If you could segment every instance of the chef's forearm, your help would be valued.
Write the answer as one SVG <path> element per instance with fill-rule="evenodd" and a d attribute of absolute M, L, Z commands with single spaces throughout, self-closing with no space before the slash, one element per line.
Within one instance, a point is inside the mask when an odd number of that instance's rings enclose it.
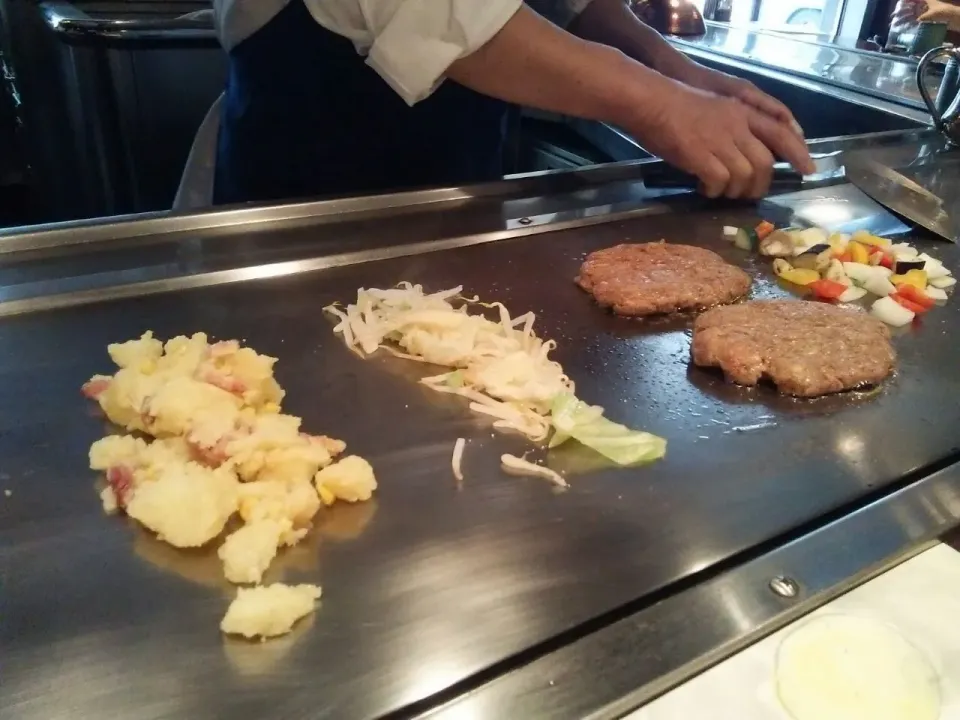
<path fill-rule="evenodd" d="M 559 28 L 525 7 L 521 7 L 508 23 L 485 46 L 449 66 L 447 77 L 481 93 L 514 103 L 557 113 L 629 126 L 635 122 L 639 113 L 656 112 L 656 96 L 670 90 L 671 81 L 646 68 L 616 49 L 581 39 Z"/>
<path fill-rule="evenodd" d="M 683 81 L 686 74 L 700 67 L 675 49 L 657 32 L 639 20 L 629 8 L 625 0 L 593 0 L 581 14 L 571 23 L 570 30 L 584 39 L 605 44 L 618 49 L 630 57 L 672 78 Z"/>

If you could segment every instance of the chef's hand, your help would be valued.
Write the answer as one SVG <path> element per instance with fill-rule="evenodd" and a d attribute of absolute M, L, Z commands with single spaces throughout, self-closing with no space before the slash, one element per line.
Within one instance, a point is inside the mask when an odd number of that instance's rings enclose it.
<path fill-rule="evenodd" d="M 922 11 L 917 19 L 921 22 L 946 22 L 951 30 L 956 30 L 960 25 L 960 8 L 941 0 L 926 0 L 925 9 L 923 4 L 919 7 Z"/>
<path fill-rule="evenodd" d="M 692 88 L 674 81 L 667 81 L 675 86 L 668 92 L 660 92 L 657 107 L 639 112 L 637 122 L 627 129 L 633 133 L 642 146 L 671 164 L 700 178 L 702 192 L 709 197 L 760 198 L 768 192 L 776 156 L 784 158 L 801 174 L 812 174 L 815 169 L 803 139 L 785 123 L 735 98 L 723 97 Z"/>
<path fill-rule="evenodd" d="M 783 103 L 762 91 L 749 81 L 696 64 L 687 72 L 685 77 L 677 78 L 688 85 L 723 97 L 734 98 L 758 110 L 783 123 L 803 139 L 803 130 L 790 110 Z"/>

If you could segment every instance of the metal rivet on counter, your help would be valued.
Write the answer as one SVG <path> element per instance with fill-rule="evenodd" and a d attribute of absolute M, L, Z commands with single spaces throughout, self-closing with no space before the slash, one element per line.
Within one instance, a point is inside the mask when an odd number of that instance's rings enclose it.
<path fill-rule="evenodd" d="M 522 217 L 517 221 L 522 225 L 528 225 L 532 223 L 533 222 L 531 218 L 527 217 Z"/>
<path fill-rule="evenodd" d="M 777 576 L 772 579 L 769 584 L 769 588 L 777 595 L 784 598 L 793 598 L 797 596 L 799 592 L 799 586 L 796 581 L 791 578 L 783 576 Z"/>

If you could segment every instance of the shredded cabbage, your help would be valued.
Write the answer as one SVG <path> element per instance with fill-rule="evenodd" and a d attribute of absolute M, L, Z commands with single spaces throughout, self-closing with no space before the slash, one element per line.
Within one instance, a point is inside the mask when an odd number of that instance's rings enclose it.
<path fill-rule="evenodd" d="M 449 372 L 424 378 L 420 382 L 438 392 L 458 395 L 469 399 L 471 411 L 491 417 L 495 429 L 516 431 L 539 443 L 551 438 L 548 446 L 555 447 L 572 438 L 623 466 L 664 457 L 666 441 L 647 433 L 634 431 L 603 418 L 603 409 L 582 403 L 575 396 L 574 382 L 565 375 L 560 364 L 548 358 L 557 343 L 540 339 L 532 330 L 537 316 L 532 312 L 513 318 L 502 303 L 482 303 L 476 298 L 464 297 L 460 286 L 432 294 L 425 293 L 420 285 L 404 282 L 391 289 L 359 289 L 354 305 L 330 305 L 323 310 L 339 319 L 333 331 L 341 335 L 349 348 L 364 358 L 382 348 L 399 357 L 452 368 Z M 474 305 L 496 313 L 496 320 L 468 311 Z"/>
<path fill-rule="evenodd" d="M 462 295 L 462 286 L 427 295 L 421 286 L 405 282 L 392 289 L 359 289 L 356 303 L 344 307 L 333 305 L 324 309 L 340 320 L 334 329 L 352 350 L 365 357 L 382 348 L 401 357 L 453 368 L 451 372 L 422 379 L 422 383 L 435 390 L 468 398 L 474 411 L 494 418 L 494 428 L 519 432 L 538 442 L 546 440 L 550 431 L 549 416 L 553 400 L 558 394 L 574 392 L 574 386 L 559 364 L 549 359 L 549 354 L 556 346 L 553 341 L 543 341 L 532 331 L 536 316 L 531 312 L 513 319 L 505 306 L 499 303 L 486 304 Z M 470 305 L 479 305 L 496 313 L 496 320 L 468 312 Z"/>
<path fill-rule="evenodd" d="M 657 460 L 665 456 L 666 450 L 666 440 L 646 432 L 631 430 L 604 417 L 602 408 L 584 403 L 571 394 L 556 396 L 552 410 L 552 421 L 556 431 L 549 444 L 552 449 L 571 438 L 601 454 L 619 465 L 630 465 Z"/>

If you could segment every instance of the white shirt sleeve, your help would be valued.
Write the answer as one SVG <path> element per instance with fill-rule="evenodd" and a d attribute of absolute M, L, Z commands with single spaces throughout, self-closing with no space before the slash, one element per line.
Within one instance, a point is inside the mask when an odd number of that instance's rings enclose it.
<path fill-rule="evenodd" d="M 367 55 L 367 62 L 410 106 L 427 97 L 442 83 L 445 72 L 453 62 L 477 50 L 492 38 L 513 16 L 522 5 L 521 0 L 306 0 L 306 5 L 315 19 L 326 28 L 351 39 L 360 53 Z"/>

